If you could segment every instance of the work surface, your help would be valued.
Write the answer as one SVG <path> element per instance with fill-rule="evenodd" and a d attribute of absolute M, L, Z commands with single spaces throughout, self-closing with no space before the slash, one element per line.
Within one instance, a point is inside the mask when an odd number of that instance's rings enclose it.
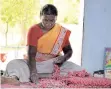
<path fill-rule="evenodd" d="M 52 77 L 48 78 L 44 78 L 40 79 L 38 83 L 36 84 L 28 82 L 24 83 L 20 83 L 19 85 L 13 85 L 5 84 L 1 84 L 1 88 L 111 88 L 111 79 L 101 78 L 94 77 L 92 76 L 84 70 L 80 71 L 69 72 L 67 75 L 63 76 L 60 75 L 60 71 L 58 67 L 56 67 L 55 70 L 54 75 L 53 73 Z"/>

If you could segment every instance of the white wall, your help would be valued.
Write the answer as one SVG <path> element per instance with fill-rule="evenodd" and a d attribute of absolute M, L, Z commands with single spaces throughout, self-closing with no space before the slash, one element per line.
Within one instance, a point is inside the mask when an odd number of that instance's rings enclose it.
<path fill-rule="evenodd" d="M 80 66 L 81 66 L 81 55 L 82 43 L 82 39 L 83 29 L 80 28 L 80 25 L 70 24 L 60 24 L 65 27 L 71 31 L 70 39 L 69 39 L 73 50 L 73 54 L 71 58 L 68 60 L 75 63 Z"/>
<path fill-rule="evenodd" d="M 84 27 L 84 33 L 83 44 L 82 61 L 82 66 L 87 69 L 90 73 L 93 73 L 93 71 L 101 69 L 103 69 L 104 52 L 104 48 L 107 47 L 111 47 L 111 0 L 85 0 L 85 6 L 84 4 L 85 8 Z"/>

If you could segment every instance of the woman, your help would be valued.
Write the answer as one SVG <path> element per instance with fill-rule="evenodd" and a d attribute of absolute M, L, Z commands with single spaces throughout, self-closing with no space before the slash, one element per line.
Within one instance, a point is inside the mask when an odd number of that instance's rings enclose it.
<path fill-rule="evenodd" d="M 23 60 L 14 60 L 10 62 L 7 66 L 6 75 L 8 76 L 12 76 L 15 80 L 15 78 L 19 80 L 21 82 L 29 82 L 30 80 L 34 83 L 38 83 L 37 82 L 40 77 L 50 77 L 53 72 L 54 64 L 57 64 L 60 68 L 61 74 L 67 74 L 68 71 L 74 71 L 76 67 L 76 70 L 80 70 L 81 68 L 82 67 L 78 67 L 73 63 L 69 62 L 65 62 L 71 57 L 72 53 L 72 49 L 69 41 L 69 37 L 71 32 L 67 29 L 56 23 L 58 12 L 55 6 L 50 4 L 46 4 L 42 9 L 40 13 L 41 22 L 37 24 L 36 24 L 30 28 L 28 34 L 27 38 L 28 54 L 28 61 L 26 62 Z M 59 54 L 63 51 L 64 55 Z M 13 66 L 12 65 L 16 65 L 13 69 Z"/>
<path fill-rule="evenodd" d="M 58 64 L 60 66 L 68 59 L 71 57 L 72 53 L 72 49 L 71 47 L 68 38 L 69 40 L 70 31 L 64 28 L 58 24 L 54 23 L 56 22 L 58 13 L 56 7 L 52 5 L 48 4 L 49 5 L 45 5 L 42 9 L 40 13 L 41 23 L 37 24 L 30 28 L 30 30 L 28 34 L 28 49 L 29 63 L 29 67 L 31 71 L 30 72 L 31 76 L 31 80 L 35 83 L 38 77 L 37 71 L 40 73 L 44 73 L 43 72 L 39 72 L 39 68 L 38 68 L 39 66 L 37 68 L 38 70 L 36 70 L 36 64 L 41 65 L 37 63 L 44 61 L 43 62 L 45 61 L 44 65 L 50 62 L 50 63 L 52 62 L 53 63 L 53 60 L 56 61 L 54 63 Z M 63 49 L 64 55 L 65 56 L 60 56 L 59 54 Z M 51 70 L 53 70 L 53 68 L 51 69 L 46 71 L 47 70 L 45 69 L 46 73 L 50 73 L 53 71 L 49 71 Z M 52 58 L 57 58 L 55 59 Z M 38 34 L 39 32 L 39 36 Z M 53 59 L 52 61 L 51 59 L 52 59 Z M 43 64 L 42 65 L 43 67 Z"/>

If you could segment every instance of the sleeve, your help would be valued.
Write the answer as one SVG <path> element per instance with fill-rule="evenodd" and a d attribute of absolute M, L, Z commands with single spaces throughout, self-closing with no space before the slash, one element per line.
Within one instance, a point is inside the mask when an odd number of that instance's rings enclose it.
<path fill-rule="evenodd" d="M 65 47 L 70 44 L 69 38 L 71 33 L 69 30 L 66 34 L 65 40 L 66 39 L 63 45 L 63 47 Z"/>
<path fill-rule="evenodd" d="M 27 35 L 27 46 L 32 45 L 30 46 L 35 46 L 36 48 L 37 44 L 37 39 L 38 41 L 37 33 L 37 29 L 35 29 L 32 27 L 31 27 L 28 32 Z"/>
<path fill-rule="evenodd" d="M 67 39 L 64 45 L 64 47 L 65 47 L 70 44 L 69 38 L 68 41 Z"/>

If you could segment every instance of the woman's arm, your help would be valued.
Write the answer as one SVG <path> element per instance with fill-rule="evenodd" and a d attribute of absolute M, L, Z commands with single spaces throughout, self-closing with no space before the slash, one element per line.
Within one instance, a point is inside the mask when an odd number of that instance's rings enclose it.
<path fill-rule="evenodd" d="M 63 48 L 64 55 L 64 59 L 63 62 L 67 61 L 72 55 L 73 52 L 70 44 L 68 45 L 67 46 Z"/>
<path fill-rule="evenodd" d="M 28 48 L 27 52 L 28 56 L 28 64 L 30 71 L 30 77 L 32 82 L 36 83 L 38 79 L 38 77 L 36 67 L 36 62 L 35 58 L 37 50 L 37 46 L 35 45 L 37 45 L 38 35 L 38 29 L 36 25 L 35 25 L 31 27 L 28 32 L 27 37 L 27 44 Z"/>
<path fill-rule="evenodd" d="M 36 47 L 32 46 L 28 46 L 28 63 L 30 71 L 32 74 L 33 72 L 36 73 L 37 72 L 36 67 L 36 62 L 35 58 L 36 54 Z"/>
<path fill-rule="evenodd" d="M 57 60 L 55 61 L 55 65 L 56 63 L 59 67 L 60 66 L 71 57 L 73 52 L 70 44 L 66 46 L 63 48 L 64 55 L 62 56 L 58 56 Z"/>
<path fill-rule="evenodd" d="M 30 71 L 30 78 L 33 83 L 36 83 L 38 79 L 38 76 L 36 66 L 36 62 L 35 58 L 37 50 L 36 51 L 36 47 L 32 46 L 28 46 L 28 64 Z"/>

